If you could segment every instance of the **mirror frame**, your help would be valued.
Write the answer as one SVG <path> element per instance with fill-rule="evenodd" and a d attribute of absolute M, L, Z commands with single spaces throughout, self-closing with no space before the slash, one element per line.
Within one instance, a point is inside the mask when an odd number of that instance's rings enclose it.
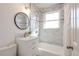
<path fill-rule="evenodd" d="M 28 28 L 29 24 L 29 19 L 28 15 L 23 12 L 19 12 L 15 14 L 14 18 L 14 22 L 17 28 L 19 28 L 21 30 L 26 30 Z M 22 28 L 17 25 L 16 18 L 19 13 L 20 15 L 20 13 L 24 14 L 24 16 L 25 14 L 28 19 L 28 26 L 26 28 Z"/>

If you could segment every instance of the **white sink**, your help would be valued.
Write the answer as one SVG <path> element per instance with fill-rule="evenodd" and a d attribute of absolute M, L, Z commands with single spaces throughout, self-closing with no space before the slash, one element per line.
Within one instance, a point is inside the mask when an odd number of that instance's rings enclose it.
<path fill-rule="evenodd" d="M 23 41 L 32 40 L 29 38 L 20 37 L 16 39 L 16 41 L 23 40 Z"/>
<path fill-rule="evenodd" d="M 38 40 L 36 37 L 29 37 L 23 38 L 25 37 L 20 37 L 16 39 L 16 42 L 18 46 L 18 55 L 21 56 L 29 56 L 27 55 L 31 56 L 35 53 L 34 52 L 35 45 Z"/>
<path fill-rule="evenodd" d="M 37 39 L 37 37 L 31 36 L 27 37 L 19 37 L 15 40 L 26 40 Z"/>

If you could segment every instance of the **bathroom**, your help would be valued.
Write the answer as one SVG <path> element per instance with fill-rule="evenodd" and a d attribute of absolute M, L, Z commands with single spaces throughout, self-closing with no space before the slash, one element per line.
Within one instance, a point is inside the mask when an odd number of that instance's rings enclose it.
<path fill-rule="evenodd" d="M 0 3 L 0 56 L 76 56 L 74 55 L 79 56 L 78 50 L 79 48 L 78 46 L 79 42 L 78 37 L 79 39 L 78 34 L 79 36 L 78 32 L 79 24 L 78 25 L 79 20 L 78 22 L 79 10 L 79 3 L 71 3 L 73 4 L 67 3 Z"/>

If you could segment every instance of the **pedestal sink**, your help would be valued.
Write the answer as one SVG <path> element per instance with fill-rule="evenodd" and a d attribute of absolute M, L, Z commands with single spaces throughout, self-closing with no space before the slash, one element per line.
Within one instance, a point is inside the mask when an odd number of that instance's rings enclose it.
<path fill-rule="evenodd" d="M 18 46 L 18 55 L 21 56 L 31 56 L 36 55 L 37 48 L 38 38 L 30 36 L 28 37 L 24 38 L 26 37 L 20 37 L 16 39 L 16 42 Z"/>

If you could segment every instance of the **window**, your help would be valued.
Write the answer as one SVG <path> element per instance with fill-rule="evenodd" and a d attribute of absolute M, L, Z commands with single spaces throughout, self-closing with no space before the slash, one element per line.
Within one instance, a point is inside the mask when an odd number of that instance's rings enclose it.
<path fill-rule="evenodd" d="M 49 20 L 58 20 L 59 18 L 59 12 L 54 13 L 46 14 L 46 21 Z"/>
<path fill-rule="evenodd" d="M 55 12 L 55 13 L 46 14 L 45 17 L 44 27 L 42 28 L 46 29 L 50 28 L 48 29 L 53 28 L 59 28 L 59 12 Z"/>

